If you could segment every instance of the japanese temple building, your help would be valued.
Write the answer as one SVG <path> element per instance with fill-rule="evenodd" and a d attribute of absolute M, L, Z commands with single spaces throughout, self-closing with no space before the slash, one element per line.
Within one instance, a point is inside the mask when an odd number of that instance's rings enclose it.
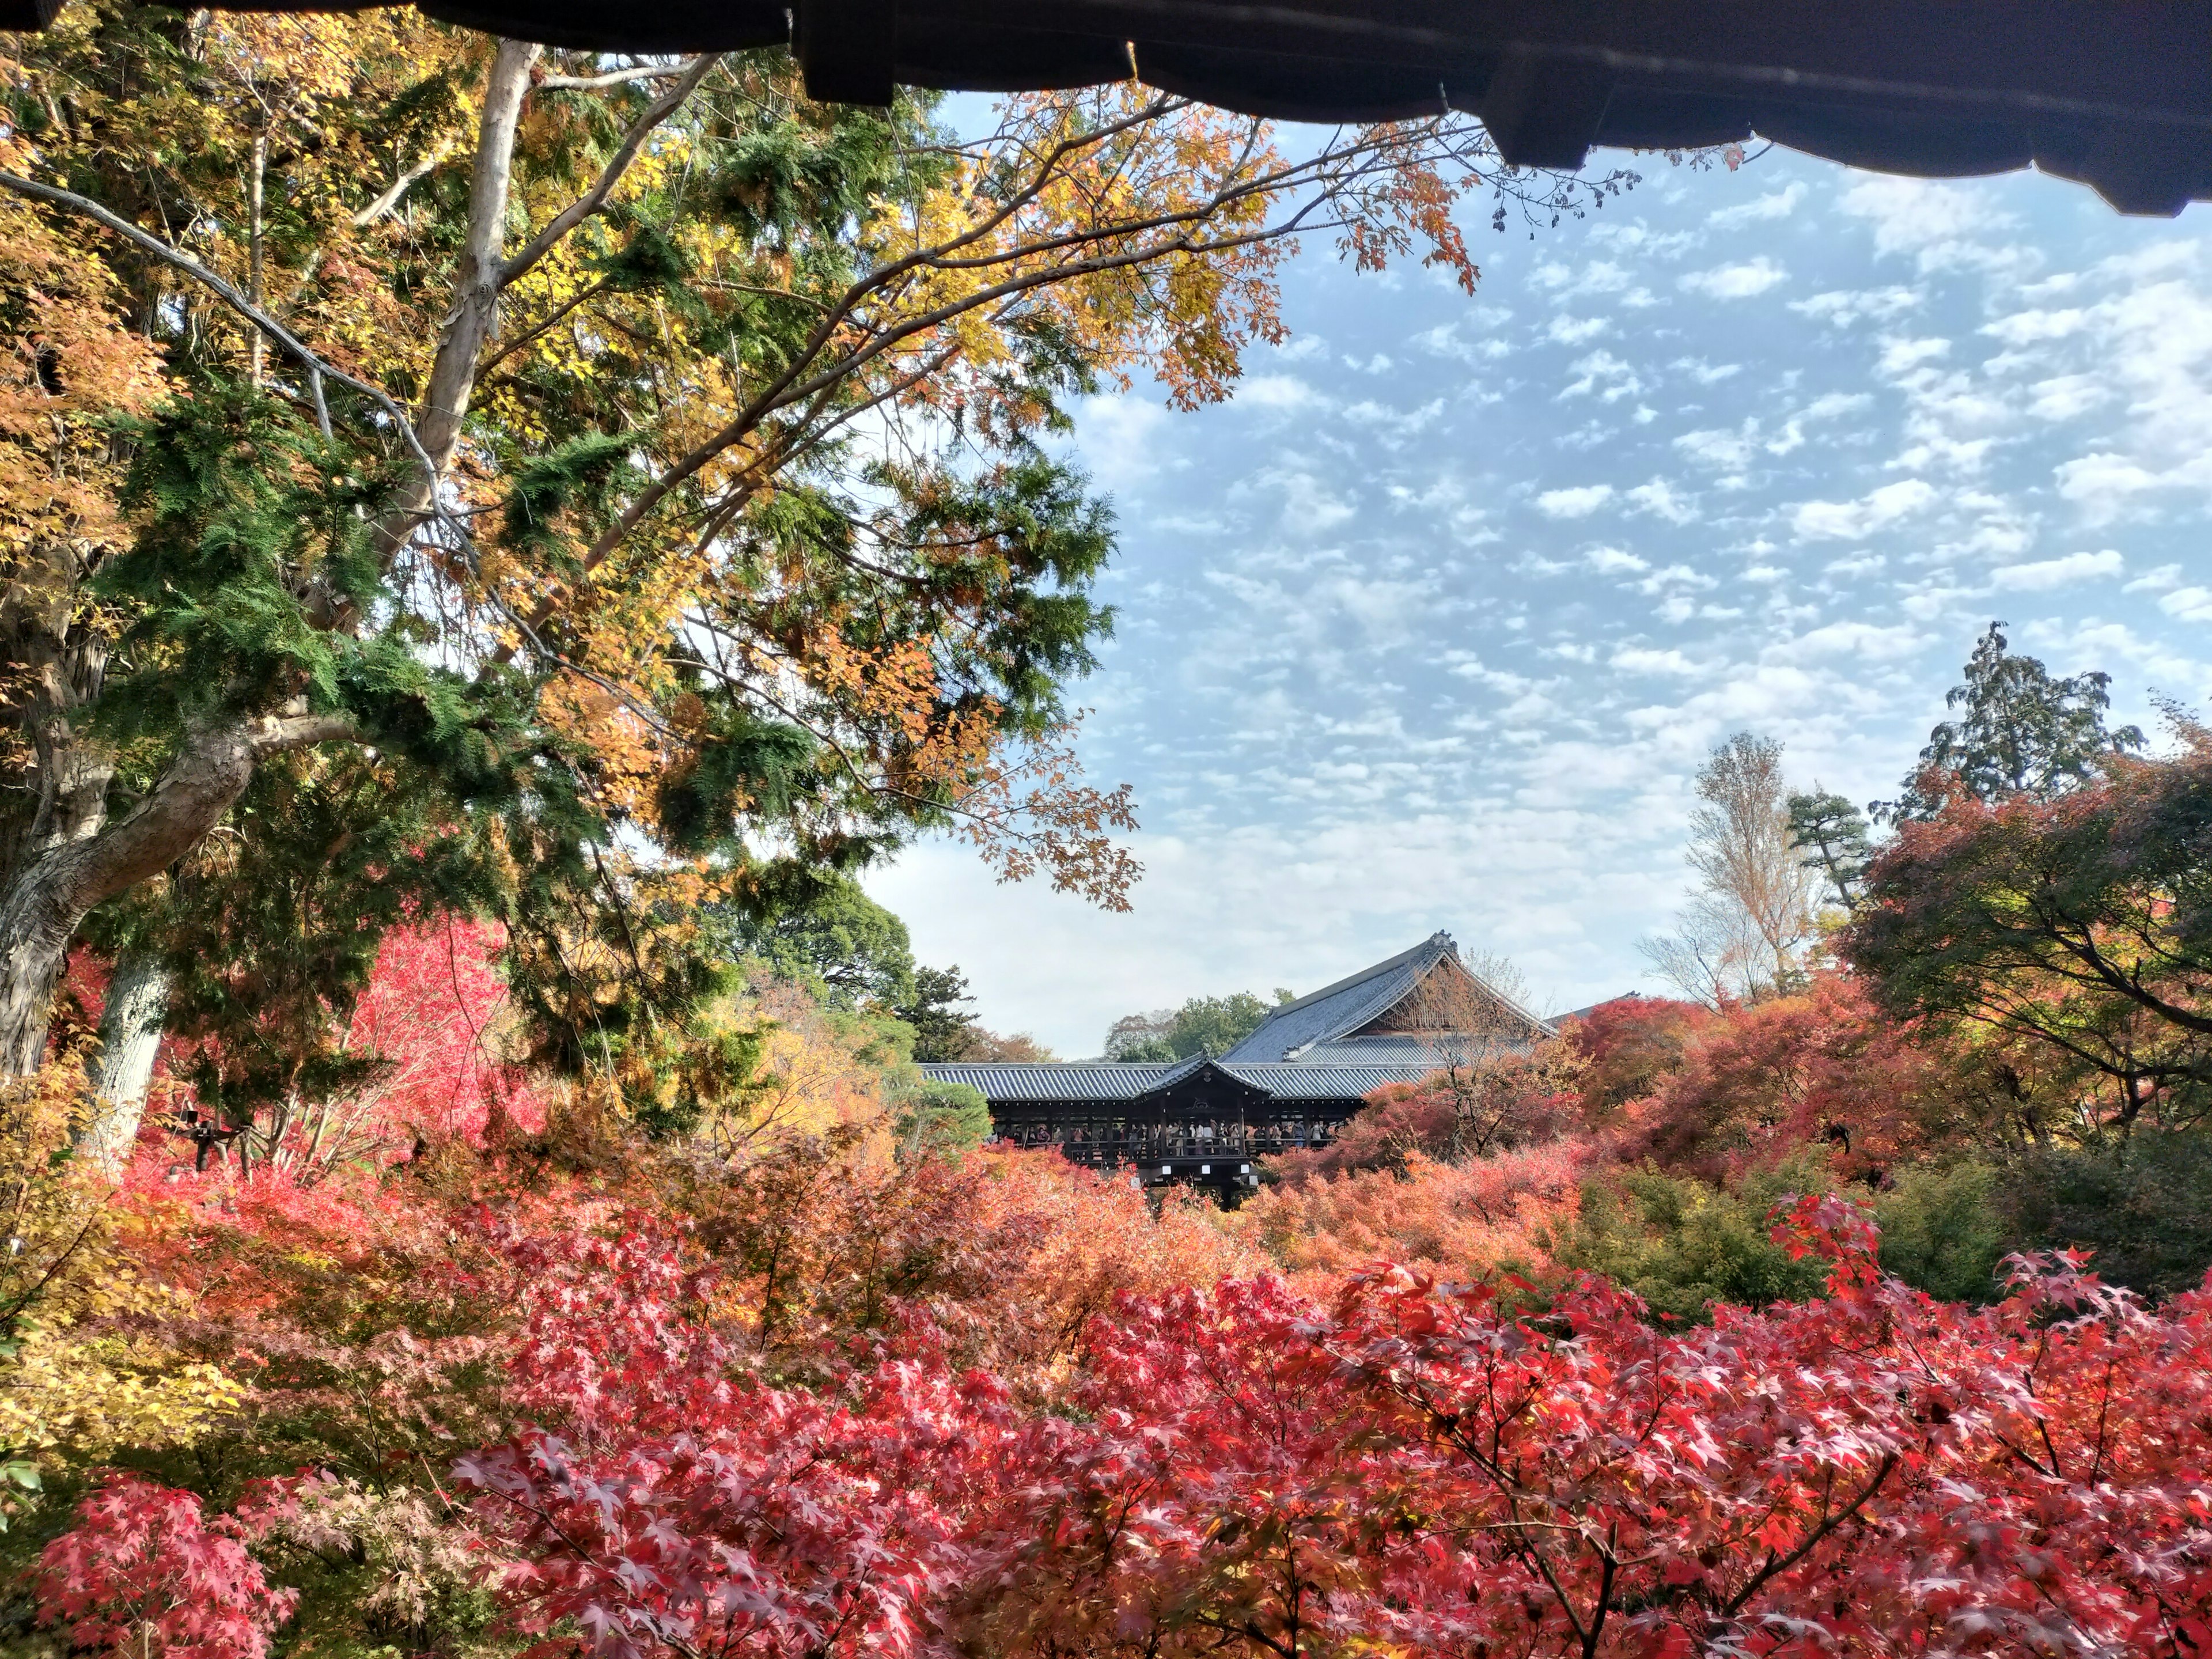
<path fill-rule="evenodd" d="M 1219 1057 L 1197 1056 L 1167 1063 L 1096 1061 L 926 1065 L 930 1079 L 969 1085 L 989 1103 L 997 1139 L 1021 1146 L 1057 1146 L 1069 1159 L 1097 1167 L 1127 1167 L 1146 1185 L 1190 1184 L 1212 1187 L 1230 1199 L 1257 1184 L 1255 1160 L 1300 1147 L 1324 1145 L 1377 1087 L 1410 1081 L 1554 1034 L 1553 1029 L 1466 968 L 1450 936 L 1440 932 L 1411 949 L 1274 1010 L 1259 1027 Z"/>

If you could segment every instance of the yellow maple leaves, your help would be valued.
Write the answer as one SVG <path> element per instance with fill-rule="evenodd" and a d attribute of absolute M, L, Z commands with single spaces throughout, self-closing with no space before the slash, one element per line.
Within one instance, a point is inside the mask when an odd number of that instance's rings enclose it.
<path fill-rule="evenodd" d="M 35 1490 L 40 1465 L 54 1458 L 92 1460 L 121 1447 L 161 1447 L 188 1443 L 238 1404 L 243 1390 L 213 1364 L 185 1359 L 144 1335 L 145 1329 L 184 1310 L 181 1293 L 142 1278 L 116 1234 L 105 1180 L 65 1158 L 72 1133 L 87 1115 L 87 1089 L 81 1066 L 65 1059 L 29 1079 L 0 1085 L 0 1164 L 13 1172 L 0 1202 L 0 1482 Z"/>

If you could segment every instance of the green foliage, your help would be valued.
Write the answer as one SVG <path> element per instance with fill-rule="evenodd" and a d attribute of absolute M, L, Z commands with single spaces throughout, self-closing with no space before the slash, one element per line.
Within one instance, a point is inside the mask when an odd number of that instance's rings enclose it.
<path fill-rule="evenodd" d="M 834 872 L 818 873 L 761 919 L 726 908 L 714 919 L 726 951 L 756 957 L 784 978 L 819 982 L 830 1000 L 846 1007 L 867 1003 L 890 1009 L 913 1005 L 916 970 L 907 927 L 898 917 L 868 896 L 855 881 Z"/>
<path fill-rule="evenodd" d="M 1108 1039 L 1109 1058 L 1126 1062 L 1170 1061 L 1202 1054 L 1218 1057 L 1257 1028 L 1274 1008 L 1294 1000 L 1289 990 L 1278 988 L 1273 1006 L 1249 993 L 1189 999 L 1164 1023 L 1133 1015 L 1116 1023 Z"/>
<path fill-rule="evenodd" d="M 702 1010 L 644 1058 L 649 1064 L 620 1077 L 629 1115 L 649 1140 L 674 1142 L 691 1137 L 705 1123 L 722 1114 L 741 1115 L 763 1087 L 762 1063 L 771 1027 L 763 1022 L 734 1022 L 720 1006 Z"/>
<path fill-rule="evenodd" d="M 1842 795 L 1816 787 L 1815 792 L 1793 792 L 1787 797 L 1788 832 L 1791 844 L 1801 854 L 1801 863 L 1820 871 L 1840 906 L 1848 910 L 1856 902 L 1857 887 L 1872 854 L 1867 820 L 1857 806 Z"/>
<path fill-rule="evenodd" d="M 620 435 L 586 431 L 540 455 L 514 457 L 504 513 L 504 540 L 508 548 L 544 560 L 571 579 L 579 573 L 573 559 L 574 529 L 560 521 L 580 507 L 587 510 L 586 522 L 596 526 L 605 522 L 620 489 L 635 485 L 636 476 L 629 440 Z"/>
<path fill-rule="evenodd" d="M 1643 1297 L 1656 1315 L 1678 1320 L 1704 1320 L 1715 1302 L 1759 1307 L 1775 1301 L 1800 1300 L 1821 1293 L 1826 1265 L 1814 1257 L 1796 1261 L 1769 1237 L 1768 1212 L 1788 1194 L 1821 1188 L 1826 1182 L 1807 1162 L 1758 1175 L 1732 1192 L 1646 1169 L 1586 1184 L 1574 1223 L 1559 1229 L 1553 1242 L 1553 1258 L 1561 1267 L 1601 1273 Z"/>
<path fill-rule="evenodd" d="M 991 1132 L 992 1121 L 988 1103 L 981 1091 L 963 1084 L 923 1080 L 898 1091 L 894 1097 L 894 1129 L 902 1149 L 915 1152 L 932 1150 L 953 1153 L 981 1146 Z"/>
<path fill-rule="evenodd" d="M 2122 1144 L 2101 1147 L 2044 1146 L 2023 1154 L 2008 1175 L 1998 1200 L 2012 1235 L 2027 1245 L 2044 1249 L 2077 1248 L 2094 1252 L 2091 1266 L 2104 1277 L 2154 1297 L 2197 1287 L 2212 1265 L 2212 1133 L 2194 1130 L 2139 1133 Z"/>
<path fill-rule="evenodd" d="M 1992 622 L 1965 668 L 1966 680 L 1947 694 L 1947 704 L 1960 718 L 1938 723 L 1898 800 L 1875 804 L 1877 814 L 1898 819 L 1929 817 L 1942 805 L 1943 781 L 1951 778 L 1981 801 L 1995 801 L 2024 793 L 2048 799 L 2096 776 L 2110 756 L 2142 749 L 2145 735 L 2133 725 L 2108 732 L 2105 724 L 2110 677 L 2099 671 L 2054 680 L 2037 658 L 2009 654 L 2002 622 Z"/>
<path fill-rule="evenodd" d="M 1988 1065 L 2039 1071 L 2046 1103 L 2024 1117 L 2031 1139 L 2123 1139 L 2140 1123 L 2185 1127 L 2212 1114 L 2212 736 L 2183 722 L 2184 751 L 2165 761 L 2111 757 L 2100 779 L 2049 800 L 2021 794 L 1994 804 L 1957 798 L 1932 819 L 1908 823 L 1869 872 L 1864 902 L 1839 940 L 1843 952 L 1893 1020 L 1912 1022 L 1965 1049 L 1991 1048 Z"/>
<path fill-rule="evenodd" d="M 2002 1289 L 1996 1275 L 1999 1261 L 2011 1249 L 2010 1230 L 1997 1202 L 2000 1182 L 1996 1170 L 1985 1164 L 1964 1160 L 1954 1163 L 1911 1164 L 1897 1174 L 1894 1187 L 1877 1196 L 1872 1206 L 1881 1233 L 1880 1259 L 1883 1268 L 1938 1299 L 1973 1303 L 1996 1300 Z"/>
<path fill-rule="evenodd" d="M 922 1064 L 955 1062 L 966 1058 L 975 1039 L 976 1017 L 971 1012 L 961 1012 L 959 1005 L 970 1001 L 964 977 L 957 966 L 946 969 L 917 968 L 913 975 L 913 988 L 908 1000 L 892 1009 L 895 1016 L 914 1031 L 913 1058 Z"/>

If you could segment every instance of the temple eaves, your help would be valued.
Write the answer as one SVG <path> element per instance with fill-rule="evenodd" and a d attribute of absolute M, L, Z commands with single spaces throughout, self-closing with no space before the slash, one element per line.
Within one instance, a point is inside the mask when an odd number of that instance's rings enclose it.
<path fill-rule="evenodd" d="M 951 90 L 1010 91 L 1074 87 L 1129 77 L 1235 111 L 1285 119 L 1349 122 L 1417 118 L 1450 110 L 1480 115 L 1508 164 L 1573 170 L 1597 147 L 1677 150 L 1764 139 L 1858 167 L 1930 178 L 1992 173 L 2030 166 L 2090 185 L 2122 212 L 2169 215 L 2212 194 L 2212 0 L 423 0 L 422 11 L 449 21 L 553 46 L 647 55 L 793 45 L 813 96 L 882 105 L 897 83 Z M 36 28 L 52 20 L 61 0 L 0 0 L 0 28 Z M 351 10 L 348 0 L 295 5 L 277 9 Z"/>

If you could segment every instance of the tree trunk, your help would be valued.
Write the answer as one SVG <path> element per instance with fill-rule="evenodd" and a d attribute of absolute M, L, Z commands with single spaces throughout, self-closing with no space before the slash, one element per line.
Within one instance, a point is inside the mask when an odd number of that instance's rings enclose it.
<path fill-rule="evenodd" d="M 426 473 L 419 466 L 377 527 L 387 557 L 396 553 L 431 509 L 436 489 L 459 446 L 484 347 L 495 333 L 516 131 L 542 46 L 504 39 L 499 41 L 486 83 L 471 186 L 467 227 L 455 274 L 453 304 L 446 319 L 416 424 L 417 438 L 434 470 Z"/>
<path fill-rule="evenodd" d="M 76 927 L 93 906 L 162 870 L 201 842 L 244 792 L 261 757 L 278 750 L 351 737 L 350 726 L 334 717 L 293 714 L 234 721 L 192 732 L 159 781 L 129 814 L 88 837 L 51 846 L 17 872 L 0 895 L 0 1076 L 24 1076 L 36 1071 L 43 1057 L 51 1000 Z"/>
<path fill-rule="evenodd" d="M 73 731 L 70 715 L 96 702 L 105 665 L 104 648 L 71 641 L 71 605 L 82 575 L 67 547 L 46 550 L 59 580 L 32 581 L 15 574 L 0 591 L 0 666 L 28 669 L 21 677 L 39 688 L 33 707 L 19 727 L 37 751 L 24 830 L 0 846 L 0 1077 L 29 1075 L 42 1063 L 50 1007 L 76 928 L 91 907 L 157 872 L 196 846 L 243 793 L 259 757 L 274 750 L 347 737 L 343 722 L 297 714 L 257 717 L 191 733 L 154 790 L 125 818 L 110 825 L 105 815 L 113 757 Z M 401 546 L 432 505 L 438 482 L 459 445 L 481 354 L 495 329 L 516 131 L 542 47 L 501 40 L 487 80 L 471 185 L 468 227 L 456 274 L 454 302 L 441 334 L 416 429 L 432 465 L 410 480 L 380 525 L 387 553 Z M 305 597 L 310 619 L 320 627 L 349 627 L 356 620 L 337 596 L 319 591 Z M 4 706 L 0 704 L 0 726 L 16 724 Z M 16 640 L 36 644 L 27 662 Z"/>
<path fill-rule="evenodd" d="M 78 1139 L 79 1150 L 92 1158 L 110 1181 L 118 1178 L 136 1142 L 161 1042 L 171 984 L 170 974 L 155 957 L 133 952 L 118 963 L 107 992 L 100 1032 L 100 1049 L 94 1068 L 94 1116 Z"/>

